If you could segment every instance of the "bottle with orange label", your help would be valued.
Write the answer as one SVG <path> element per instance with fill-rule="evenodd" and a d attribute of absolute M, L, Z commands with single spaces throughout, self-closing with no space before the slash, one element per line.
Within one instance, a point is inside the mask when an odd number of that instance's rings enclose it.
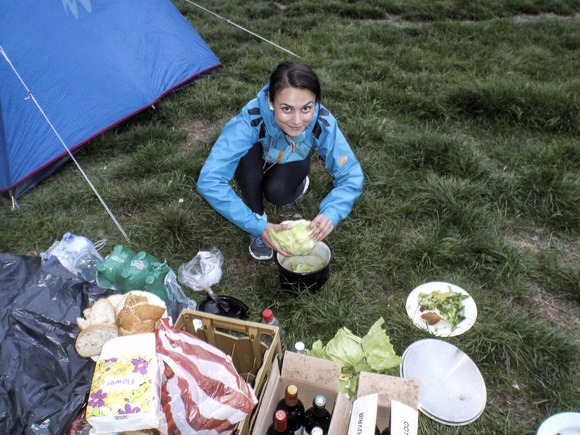
<path fill-rule="evenodd" d="M 298 388 L 294 385 L 289 385 L 286 389 L 284 398 L 280 400 L 275 410 L 282 410 L 286 412 L 287 416 L 288 427 L 297 435 L 301 435 L 303 432 L 304 417 L 305 411 L 304 407 L 298 396 Z"/>

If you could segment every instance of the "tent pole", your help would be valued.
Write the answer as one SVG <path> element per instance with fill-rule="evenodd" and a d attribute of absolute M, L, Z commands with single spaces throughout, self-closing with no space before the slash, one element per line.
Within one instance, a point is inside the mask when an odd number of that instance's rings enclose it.
<path fill-rule="evenodd" d="M 230 20 L 219 15 L 189 0 L 184 0 L 188 3 L 218 18 L 223 20 L 232 25 L 260 39 L 288 53 L 296 57 L 300 58 L 301 57 L 292 52 L 256 34 L 235 23 Z"/>

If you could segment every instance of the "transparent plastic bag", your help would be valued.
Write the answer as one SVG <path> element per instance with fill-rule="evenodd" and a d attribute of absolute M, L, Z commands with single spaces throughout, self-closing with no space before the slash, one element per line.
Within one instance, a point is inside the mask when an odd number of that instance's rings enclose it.
<path fill-rule="evenodd" d="M 74 274 L 89 282 L 96 283 L 97 268 L 103 262 L 103 258 L 98 251 L 92 241 L 85 237 L 72 234 L 68 232 L 63 235 L 62 240 L 54 242 L 52 246 L 45 252 L 40 253 L 42 260 L 46 261 L 54 256 L 60 261 L 60 263 Z"/>
<path fill-rule="evenodd" d="M 180 283 L 196 291 L 206 290 L 220 281 L 222 274 L 222 265 L 225 258 L 218 248 L 214 247 L 209 251 L 199 251 L 197 255 L 190 261 L 182 265 L 178 269 L 178 278 Z"/>

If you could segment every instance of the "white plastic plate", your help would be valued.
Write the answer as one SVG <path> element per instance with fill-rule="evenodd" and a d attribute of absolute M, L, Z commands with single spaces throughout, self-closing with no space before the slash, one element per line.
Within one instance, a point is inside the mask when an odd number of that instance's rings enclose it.
<path fill-rule="evenodd" d="M 471 328 L 474 324 L 477 318 L 477 307 L 472 297 L 463 289 L 453 284 L 444 282 L 430 282 L 421 285 L 414 289 L 408 296 L 406 303 L 406 310 L 408 315 L 416 326 L 429 332 L 434 335 L 444 337 L 450 337 L 462 334 Z M 420 316 L 429 310 L 422 311 L 418 301 L 419 293 L 425 293 L 429 294 L 437 290 L 443 292 L 449 291 L 449 289 L 470 296 L 462 301 L 464 320 L 458 324 L 453 330 L 451 324 L 443 320 L 433 325 L 430 325 Z"/>

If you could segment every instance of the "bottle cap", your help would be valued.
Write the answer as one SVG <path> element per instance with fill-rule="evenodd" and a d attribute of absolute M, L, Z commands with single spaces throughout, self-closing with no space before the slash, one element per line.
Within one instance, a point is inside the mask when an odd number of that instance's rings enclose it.
<path fill-rule="evenodd" d="M 305 347 L 304 343 L 301 341 L 297 341 L 295 344 L 295 349 L 297 352 L 301 352 L 304 351 Z"/>
<path fill-rule="evenodd" d="M 262 312 L 262 316 L 265 322 L 272 322 L 273 318 L 274 318 L 272 310 L 268 309 L 266 309 Z"/>
<path fill-rule="evenodd" d="M 295 406 L 298 400 L 298 388 L 294 385 L 289 385 L 286 390 L 286 404 L 289 406 Z"/>
<path fill-rule="evenodd" d="M 314 405 L 321 408 L 322 406 L 323 408 L 326 404 L 326 400 L 324 396 L 320 395 L 319 395 L 315 397 L 314 401 Z"/>
<path fill-rule="evenodd" d="M 275 420 L 279 422 L 286 422 L 287 420 L 287 415 L 285 411 L 283 410 L 277 410 L 275 413 Z"/>
<path fill-rule="evenodd" d="M 285 411 L 283 410 L 277 410 L 274 415 L 274 426 L 276 431 L 278 432 L 282 432 L 286 430 L 287 419 L 287 415 Z"/>
<path fill-rule="evenodd" d="M 317 426 L 315 427 L 313 427 L 310 433 L 312 435 L 324 435 L 323 429 Z"/>

